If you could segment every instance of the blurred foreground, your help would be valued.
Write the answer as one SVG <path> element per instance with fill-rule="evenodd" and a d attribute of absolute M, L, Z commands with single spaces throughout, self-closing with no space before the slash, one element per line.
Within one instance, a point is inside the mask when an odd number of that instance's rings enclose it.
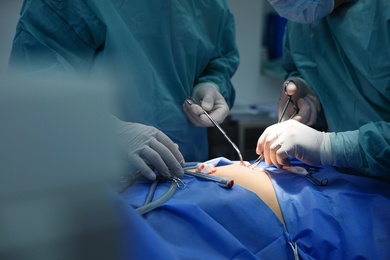
<path fill-rule="evenodd" d="M 115 193 L 111 189 L 111 185 L 118 177 L 122 169 L 118 164 L 108 113 L 112 104 L 111 96 L 103 83 L 54 77 L 49 79 L 26 77 L 28 78 L 0 78 L 0 209 L 0 259 L 118 259 L 121 255 L 118 247 L 120 224 L 112 198 Z"/>

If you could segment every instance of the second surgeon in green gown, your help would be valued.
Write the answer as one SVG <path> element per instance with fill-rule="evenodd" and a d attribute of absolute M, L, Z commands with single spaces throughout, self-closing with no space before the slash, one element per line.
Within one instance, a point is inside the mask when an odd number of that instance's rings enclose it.
<path fill-rule="evenodd" d="M 122 145 L 137 146 L 145 145 L 150 147 L 147 134 L 151 126 L 156 128 L 168 136 L 179 148 L 186 161 L 204 161 L 208 159 L 208 144 L 206 127 L 213 126 L 195 106 L 189 107 L 183 104 L 186 97 L 191 95 L 202 101 L 202 107 L 209 112 L 219 123 L 224 120 L 233 104 L 235 97 L 235 91 L 230 79 L 237 69 L 239 57 L 235 41 L 235 32 L 234 19 L 225 0 L 129 0 L 125 1 L 115 0 L 110 1 L 90 0 L 79 1 L 25 0 L 16 32 L 9 66 L 23 72 L 39 72 L 62 71 L 88 74 L 101 73 L 110 75 L 118 94 L 119 109 L 115 114 L 122 122 L 121 135 L 132 140 L 124 140 Z M 146 152 L 140 151 L 132 163 L 140 166 L 133 170 L 148 171 L 140 162 L 140 158 L 150 164 L 159 161 L 159 165 L 166 163 L 169 169 L 180 175 L 181 171 L 177 166 L 183 163 L 179 155 L 168 157 L 165 149 L 154 149 L 146 158 L 141 158 Z M 130 158 L 132 151 L 138 147 L 130 147 L 128 152 Z M 128 124 L 123 122 L 139 123 L 127 128 Z M 153 179 L 151 172 L 145 174 Z M 157 132 L 153 128 L 151 136 Z M 134 138 L 140 140 L 133 142 Z"/>
<path fill-rule="evenodd" d="M 274 164 L 279 168 L 289 163 L 288 157 L 292 156 L 312 165 L 332 165 L 344 172 L 372 177 L 390 182 L 390 19 L 390 5 L 388 0 L 329 0 L 311 1 L 307 0 L 291 1 L 269 1 L 279 13 L 289 19 L 285 34 L 284 55 L 283 65 L 287 73 L 287 80 L 297 85 L 297 92 L 292 96 L 300 110 L 294 118 L 268 128 L 259 139 L 257 153 L 264 153 L 267 165 Z M 321 132 L 305 125 L 317 125 L 322 114 L 326 120 L 328 132 Z M 287 99 L 286 95 L 282 93 L 279 108 L 283 107 Z M 312 17 L 309 22 L 301 18 Z M 294 112 L 288 111 L 287 118 Z"/>

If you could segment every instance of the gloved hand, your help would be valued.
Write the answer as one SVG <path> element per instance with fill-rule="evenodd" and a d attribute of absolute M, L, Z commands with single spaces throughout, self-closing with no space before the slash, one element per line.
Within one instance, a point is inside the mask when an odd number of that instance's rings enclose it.
<path fill-rule="evenodd" d="M 292 96 L 292 100 L 297 107 L 298 107 L 299 111 L 292 119 L 296 120 L 304 124 L 309 125 L 313 125 L 316 123 L 317 117 L 321 109 L 321 105 L 318 98 L 315 93 L 308 85 L 303 79 L 293 78 L 288 80 L 284 83 L 289 82 L 287 86 L 294 86 L 296 90 Z M 288 96 L 285 90 L 285 85 L 283 85 L 282 93 L 281 94 L 278 105 L 278 112 L 279 118 L 288 98 Z M 282 120 L 285 121 L 289 119 L 295 112 L 292 104 L 290 103 Z"/>
<path fill-rule="evenodd" d="M 192 96 L 195 100 L 200 101 L 203 109 L 209 113 L 211 117 L 213 117 L 216 122 L 221 123 L 225 119 L 229 112 L 229 108 L 224 98 L 220 93 L 218 87 L 213 83 L 199 83 L 194 89 Z M 183 108 L 185 113 L 188 118 L 195 126 L 200 127 L 210 127 L 214 125 L 207 116 L 203 112 L 200 106 L 195 104 L 191 105 L 184 101 Z"/>
<path fill-rule="evenodd" d="M 331 145 L 329 143 L 330 133 L 320 132 L 295 120 L 288 120 L 284 122 L 275 124 L 267 128 L 259 138 L 257 145 L 256 153 L 259 154 L 263 153 L 264 155 L 266 165 L 270 166 L 272 163 L 278 168 L 290 165 L 290 161 L 289 157 L 294 157 L 303 162 L 310 165 L 321 165 L 322 163 L 321 158 L 327 158 L 332 157 Z"/>
<path fill-rule="evenodd" d="M 138 170 L 142 175 L 151 180 L 156 180 L 156 173 L 149 167 L 152 166 L 158 171 L 158 173 L 165 177 L 181 177 L 184 173 L 182 166 L 184 166 L 184 159 L 178 148 L 178 145 L 172 142 L 164 133 L 153 127 L 137 123 L 128 123 L 116 119 L 115 126 L 120 148 L 126 153 L 133 171 L 135 174 Z"/>

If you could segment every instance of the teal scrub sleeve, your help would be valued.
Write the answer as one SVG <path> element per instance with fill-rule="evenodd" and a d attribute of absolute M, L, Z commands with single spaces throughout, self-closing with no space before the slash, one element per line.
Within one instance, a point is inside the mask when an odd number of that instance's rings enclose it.
<path fill-rule="evenodd" d="M 97 52 L 104 46 L 106 30 L 105 26 L 96 16 L 87 4 L 83 1 L 72 0 L 62 1 L 57 1 L 27 0 L 23 4 L 17 26 L 9 61 L 9 69 L 14 70 L 30 72 L 48 71 L 63 72 L 74 72 L 81 73 L 88 72 L 92 62 Z"/>
<path fill-rule="evenodd" d="M 390 160 L 389 162 L 390 154 L 390 123 L 382 121 L 378 122 L 372 122 L 362 126 L 359 130 L 359 140 L 360 148 L 364 156 L 368 169 L 367 171 L 370 176 L 379 178 L 384 179 L 390 182 Z"/>
<path fill-rule="evenodd" d="M 229 107 L 232 108 L 235 98 L 235 90 L 231 81 L 231 78 L 237 70 L 239 63 L 239 54 L 235 37 L 235 26 L 234 17 L 231 12 L 227 9 L 227 16 L 221 21 L 222 27 L 218 40 L 217 46 L 215 46 L 215 50 L 213 56 L 201 75 L 195 85 L 206 82 L 211 82 L 218 85 L 220 92 L 225 99 Z"/>

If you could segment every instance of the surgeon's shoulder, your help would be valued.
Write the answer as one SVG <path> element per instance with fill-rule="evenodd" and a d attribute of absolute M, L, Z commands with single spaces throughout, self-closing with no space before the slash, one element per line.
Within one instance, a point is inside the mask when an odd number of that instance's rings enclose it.
<path fill-rule="evenodd" d="M 18 27 L 19 29 L 23 29 L 30 32 L 35 32 L 44 30 L 52 36 L 63 33 L 68 34 L 75 35 L 85 43 L 89 45 L 102 44 L 106 31 L 106 27 L 89 3 L 89 1 L 81 0 L 26 0 L 23 5 L 20 14 L 21 14 Z"/>
<path fill-rule="evenodd" d="M 93 24 L 100 20 L 91 6 L 88 1 L 82 0 L 24 0 L 20 13 L 20 19 L 28 20 L 36 22 L 42 21 L 43 22 L 50 22 L 51 20 L 55 20 L 60 19 L 65 22 L 70 26 L 73 27 L 82 23 L 89 24 Z"/>

